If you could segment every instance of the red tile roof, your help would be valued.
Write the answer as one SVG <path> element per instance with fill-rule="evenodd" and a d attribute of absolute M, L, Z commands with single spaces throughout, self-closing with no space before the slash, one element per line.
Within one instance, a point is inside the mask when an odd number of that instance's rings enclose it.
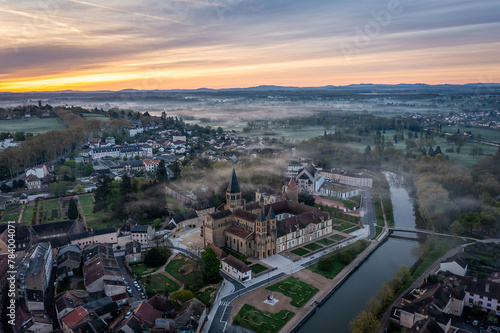
<path fill-rule="evenodd" d="M 206 247 L 209 247 L 213 249 L 217 255 L 220 260 L 221 260 L 227 257 L 227 254 L 221 249 L 213 244 L 210 244 Z"/>
<path fill-rule="evenodd" d="M 61 321 L 65 323 L 70 328 L 74 326 L 87 317 L 90 314 L 81 306 L 80 306 L 61 319 Z"/>
<path fill-rule="evenodd" d="M 233 213 L 236 218 L 240 218 L 250 222 L 255 222 L 257 215 L 253 214 L 253 213 L 241 210 L 237 210 Z"/>
<path fill-rule="evenodd" d="M 229 233 L 238 237 L 242 238 L 246 238 L 252 234 L 254 232 L 243 228 L 233 225 L 232 226 L 226 229 L 226 233 Z"/>

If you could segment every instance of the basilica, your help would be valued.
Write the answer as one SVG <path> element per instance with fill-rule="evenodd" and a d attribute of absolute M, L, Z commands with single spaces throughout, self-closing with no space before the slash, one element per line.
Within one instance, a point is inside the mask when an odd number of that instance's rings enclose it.
<path fill-rule="evenodd" d="M 255 196 L 255 202 L 248 203 L 242 198 L 242 194 L 234 168 L 226 193 L 226 203 L 215 212 L 205 215 L 203 223 L 203 234 L 205 247 L 211 244 L 221 248 L 228 248 L 241 254 L 262 259 L 316 240 L 332 233 L 332 221 L 329 214 L 316 208 L 298 203 L 299 190 L 293 178 L 284 188 L 282 192 L 260 186 L 257 190 Z"/>

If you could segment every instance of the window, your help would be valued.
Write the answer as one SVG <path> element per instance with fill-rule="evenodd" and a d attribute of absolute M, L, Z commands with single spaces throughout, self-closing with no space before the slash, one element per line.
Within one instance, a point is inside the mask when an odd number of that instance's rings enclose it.
<path fill-rule="evenodd" d="M 491 308 L 491 303 L 487 303 L 487 307 Z"/>

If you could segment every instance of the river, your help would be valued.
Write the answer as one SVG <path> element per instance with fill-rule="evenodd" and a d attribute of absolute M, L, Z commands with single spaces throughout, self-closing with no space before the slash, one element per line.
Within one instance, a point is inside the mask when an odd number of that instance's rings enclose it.
<path fill-rule="evenodd" d="M 419 244 L 414 234 L 402 233 L 401 236 L 415 238 L 415 241 L 391 237 L 376 250 L 316 312 L 299 330 L 300 333 L 321 333 L 325 332 L 340 333 L 349 333 L 348 324 L 362 309 L 366 302 L 381 288 L 384 283 L 393 277 L 401 265 L 412 266 L 417 260 L 410 253 L 412 248 Z M 395 223 L 396 226 L 415 228 L 415 217 L 413 211 L 413 206 L 401 176 L 391 173 L 387 176 L 391 190 L 391 199 L 393 203 Z M 398 237 L 398 232 L 393 234 Z"/>

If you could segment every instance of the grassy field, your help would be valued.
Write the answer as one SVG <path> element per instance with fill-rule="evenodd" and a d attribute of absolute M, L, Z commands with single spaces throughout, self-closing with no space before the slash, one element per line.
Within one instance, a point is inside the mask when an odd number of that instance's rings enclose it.
<path fill-rule="evenodd" d="M 31 225 L 31 221 L 33 214 L 33 205 L 27 205 L 29 206 L 25 207 L 21 221 L 21 224 L 26 225 Z"/>
<path fill-rule="evenodd" d="M 177 280 L 182 282 L 188 280 L 191 273 L 186 271 L 188 271 L 188 270 L 186 266 L 190 264 L 193 260 L 186 258 L 177 258 L 179 259 L 174 259 L 169 262 L 165 268 L 166 273 L 167 272 L 171 275 Z"/>
<path fill-rule="evenodd" d="M 156 267 L 151 267 L 151 268 L 147 266 L 143 263 L 132 263 L 134 264 L 130 264 L 130 266 L 132 270 L 136 275 L 140 276 L 148 274 L 155 272 L 159 269 L 160 266 Z"/>
<path fill-rule="evenodd" d="M 335 241 L 341 241 L 345 239 L 347 237 L 345 237 L 341 235 L 336 234 L 329 237 L 329 238 Z"/>
<path fill-rule="evenodd" d="M 254 274 L 258 274 L 262 272 L 267 270 L 268 268 L 262 265 L 257 263 L 250 266 L 249 267 L 252 271 Z"/>
<path fill-rule="evenodd" d="M 7 120 L 0 120 L 0 132 L 9 132 L 13 133 L 15 132 L 22 131 L 28 133 L 38 134 L 45 133 L 50 131 L 64 129 L 66 127 L 59 118 L 40 118 L 34 117 L 32 118 L 17 119 Z"/>
<path fill-rule="evenodd" d="M 331 260 L 331 268 L 328 270 L 324 270 L 320 269 L 319 265 L 320 264 L 316 263 L 307 267 L 310 270 L 327 278 L 332 279 L 343 270 L 345 266 L 346 266 L 355 259 L 357 255 L 364 251 L 370 244 L 368 241 L 358 241 L 352 246 L 339 253 L 326 258 Z"/>
<path fill-rule="evenodd" d="M 290 252 L 295 254 L 299 256 L 301 256 L 305 255 L 309 253 L 309 251 L 303 248 L 298 248 L 296 249 L 295 249 L 291 251 Z"/>
<path fill-rule="evenodd" d="M 89 206 L 94 204 L 94 201 L 91 194 L 86 194 L 84 195 L 80 195 L 78 196 L 81 204 L 83 206 Z"/>
<path fill-rule="evenodd" d="M 207 306 L 211 306 L 212 303 L 216 293 L 218 286 L 219 285 L 211 285 L 206 287 L 205 287 L 201 290 L 195 293 L 195 297 Z"/>
<path fill-rule="evenodd" d="M 322 196 L 322 198 L 326 198 L 324 199 L 335 201 L 343 204 L 344 206 L 345 207 L 351 210 L 355 207 L 359 205 L 359 203 L 354 201 L 343 199 L 337 197 L 327 196 Z"/>
<path fill-rule="evenodd" d="M 304 246 L 307 250 L 308 249 L 312 251 L 315 251 L 320 249 L 323 248 L 322 246 L 317 244 L 318 243 L 311 243 Z"/>
<path fill-rule="evenodd" d="M 355 226 L 355 224 L 347 222 L 342 222 L 341 225 L 333 225 L 332 228 L 333 229 L 337 231 L 343 231 L 347 229 L 351 228 Z M 335 219 L 333 223 L 337 223 L 340 221 L 335 221 Z"/>
<path fill-rule="evenodd" d="M 234 324 L 241 326 L 257 333 L 277 333 L 294 315 L 293 311 L 283 310 L 275 314 L 257 309 L 245 303 L 233 320 Z"/>
<path fill-rule="evenodd" d="M 279 292 L 292 299 L 290 303 L 293 306 L 299 308 L 305 305 L 310 298 L 318 291 L 318 289 L 294 277 L 289 277 L 266 288 L 268 290 L 276 292 Z"/>
<path fill-rule="evenodd" d="M 375 226 L 376 233 L 375 238 L 379 236 L 383 230 L 383 228 L 379 226 Z"/>
<path fill-rule="evenodd" d="M 167 295 L 170 293 L 179 289 L 179 285 L 175 282 L 164 275 L 160 274 L 154 274 L 156 275 L 148 276 L 141 279 L 146 289 L 146 293 L 149 295 L 154 295 L 158 293 L 161 294 Z"/>
<path fill-rule="evenodd" d="M 330 245 L 336 242 L 334 241 L 333 241 L 327 238 L 323 238 L 323 239 L 317 241 L 317 242 L 326 246 Z"/>
<path fill-rule="evenodd" d="M 104 115 L 99 114 L 83 113 L 83 117 L 88 120 L 93 119 L 103 121 L 109 121 L 110 119 L 110 118 Z"/>
<path fill-rule="evenodd" d="M 455 147 L 449 144 L 445 140 L 445 138 L 435 137 L 434 140 L 436 143 L 435 147 L 440 146 L 444 154 L 449 156 L 449 159 L 463 166 L 469 168 L 479 160 L 472 157 L 472 149 L 476 146 L 481 147 L 483 151 L 483 155 L 495 154 L 497 150 L 497 147 L 492 146 L 480 143 L 466 142 L 462 148 L 460 154 L 456 153 L 445 153 L 446 149 Z M 373 140 L 367 138 L 366 142 L 347 143 L 343 145 L 357 150 L 363 152 L 367 145 L 370 145 L 373 150 L 374 145 Z M 496 131 L 491 129 L 477 129 L 476 134 L 484 133 L 483 137 L 485 138 L 494 139 L 496 134 L 498 140 L 500 137 L 500 131 Z M 404 140 L 401 140 L 394 144 L 394 148 L 403 150 L 406 154 L 406 145 Z M 389 139 L 392 143 L 392 139 L 395 133 L 395 130 L 389 130 L 384 134 L 387 142 Z M 465 129 L 474 132 L 475 128 L 469 128 Z M 451 133 L 452 131 L 447 126 L 446 131 Z M 460 133 L 463 133 L 462 128 Z"/>
<path fill-rule="evenodd" d="M 355 226 L 355 227 L 348 229 L 344 230 L 345 233 L 351 233 L 357 230 L 361 229 L 361 227 L 359 226 Z"/>

